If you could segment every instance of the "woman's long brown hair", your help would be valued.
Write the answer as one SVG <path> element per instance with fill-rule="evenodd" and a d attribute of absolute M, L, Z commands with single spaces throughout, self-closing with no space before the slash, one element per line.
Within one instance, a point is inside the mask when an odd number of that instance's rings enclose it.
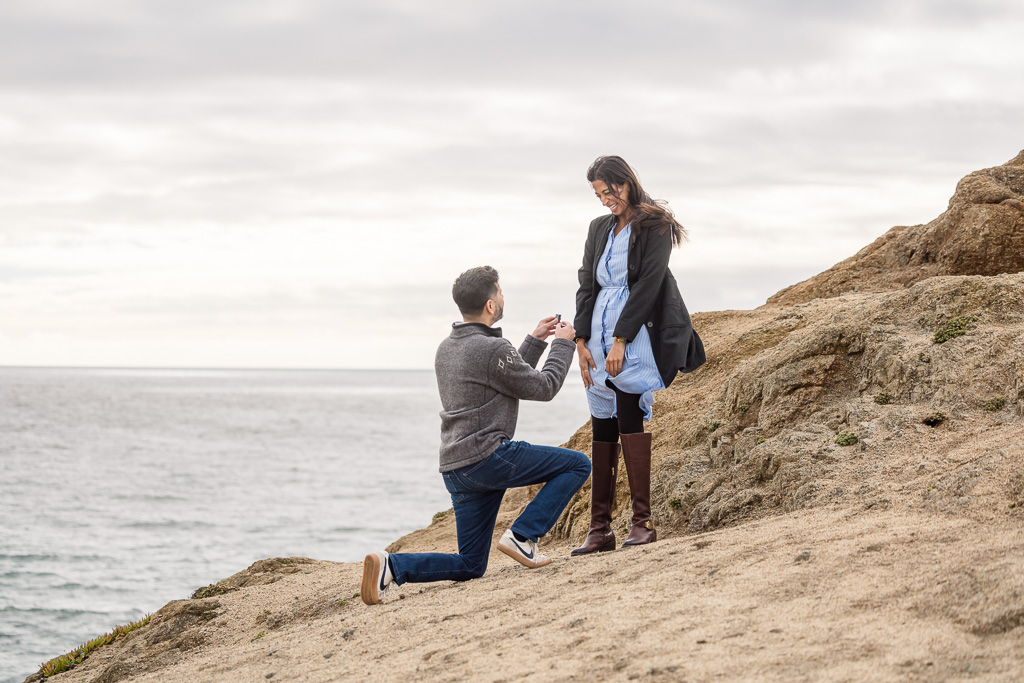
<path fill-rule="evenodd" d="M 587 180 L 591 183 L 600 179 L 616 192 L 626 183 L 629 189 L 627 200 L 632 211 L 631 222 L 636 228 L 657 229 L 659 234 L 663 234 L 666 229 L 671 229 L 673 246 L 679 246 L 687 237 L 687 232 L 675 217 L 665 201 L 652 199 L 643 189 L 634 171 L 620 156 L 601 156 L 592 163 L 587 172 Z"/>

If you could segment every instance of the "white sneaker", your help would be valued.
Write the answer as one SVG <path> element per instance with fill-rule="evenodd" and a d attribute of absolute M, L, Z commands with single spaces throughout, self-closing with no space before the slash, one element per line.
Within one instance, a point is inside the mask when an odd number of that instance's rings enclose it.
<path fill-rule="evenodd" d="M 384 551 L 368 554 L 364 560 L 364 568 L 361 585 L 360 595 L 363 602 L 368 605 L 381 604 L 384 597 L 389 591 L 394 579 L 388 564 L 388 553 Z"/>
<path fill-rule="evenodd" d="M 503 535 L 498 543 L 498 549 L 505 554 L 528 568 L 536 568 L 544 566 L 551 562 L 551 558 L 539 554 L 536 541 L 517 541 L 510 528 Z"/>

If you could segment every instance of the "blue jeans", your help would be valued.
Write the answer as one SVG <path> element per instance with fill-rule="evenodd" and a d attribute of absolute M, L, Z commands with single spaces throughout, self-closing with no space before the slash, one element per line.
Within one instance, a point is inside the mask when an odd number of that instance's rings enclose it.
<path fill-rule="evenodd" d="M 450 580 L 463 581 L 480 577 L 485 573 L 495 522 L 506 489 L 546 483 L 513 524 L 511 530 L 535 542 L 553 527 L 564 508 L 590 475 L 591 463 L 585 455 L 576 451 L 554 447 L 536 446 L 520 441 L 505 441 L 489 456 L 480 462 L 442 474 L 446 487 L 451 495 L 457 526 L 458 554 L 428 553 L 396 553 L 389 556 L 396 584 Z"/>

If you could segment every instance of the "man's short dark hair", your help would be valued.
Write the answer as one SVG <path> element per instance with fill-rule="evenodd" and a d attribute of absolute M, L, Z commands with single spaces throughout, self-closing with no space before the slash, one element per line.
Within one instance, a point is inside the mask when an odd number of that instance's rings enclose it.
<path fill-rule="evenodd" d="M 458 276 L 453 285 L 452 292 L 453 298 L 463 316 L 477 316 L 482 313 L 488 300 L 493 299 L 497 293 L 498 273 L 492 266 L 482 266 L 469 269 Z"/>

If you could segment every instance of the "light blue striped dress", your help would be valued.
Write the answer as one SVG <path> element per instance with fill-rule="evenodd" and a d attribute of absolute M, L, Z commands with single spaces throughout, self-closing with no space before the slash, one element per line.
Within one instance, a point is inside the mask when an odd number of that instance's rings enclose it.
<path fill-rule="evenodd" d="M 613 226 L 598 267 L 597 282 L 601 287 L 595 302 L 591 327 L 592 335 L 586 344 L 598 369 L 590 371 L 594 384 L 586 391 L 591 414 L 598 418 L 611 418 L 617 415 L 615 393 L 605 384 L 609 377 L 605 368 L 605 359 L 614 342 L 614 328 L 629 296 L 627 280 L 629 243 L 632 225 L 628 225 L 616 236 Z M 622 392 L 641 395 L 640 404 L 646 420 L 650 420 L 654 397 L 653 392 L 664 388 L 654 357 L 646 326 L 641 326 L 638 334 L 626 347 L 622 371 L 611 380 Z"/>

